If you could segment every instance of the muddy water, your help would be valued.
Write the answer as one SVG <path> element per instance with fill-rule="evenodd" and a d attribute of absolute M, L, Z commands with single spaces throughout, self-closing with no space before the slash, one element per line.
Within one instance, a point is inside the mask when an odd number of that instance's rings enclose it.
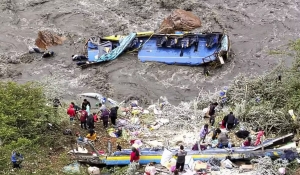
<path fill-rule="evenodd" d="M 72 98 L 77 93 L 90 91 L 102 93 L 119 100 L 129 95 L 134 95 L 152 100 L 156 100 L 161 95 L 167 96 L 171 102 L 176 103 L 185 100 L 190 100 L 197 96 L 201 89 L 214 91 L 216 87 L 228 85 L 233 78 L 240 73 L 251 75 L 261 74 L 268 70 L 282 58 L 290 64 L 291 59 L 285 56 L 271 55 L 269 51 L 284 47 L 291 41 L 299 37 L 300 21 L 299 3 L 295 0 L 252 0 L 246 1 L 234 0 L 226 1 L 214 0 L 206 1 L 186 0 L 182 1 L 178 0 L 79 0 L 66 1 L 60 0 L 1 0 L 0 5 L 1 12 L 0 43 L 0 54 L 10 56 L 6 59 L 1 59 L 0 72 L 1 78 L 22 82 L 36 80 L 44 83 L 54 91 L 59 91 L 62 96 Z M 173 8 L 180 8 L 191 10 L 201 18 L 203 25 L 198 31 L 226 31 L 231 38 L 231 46 L 235 56 L 220 69 L 212 70 L 212 77 L 203 77 L 203 69 L 199 67 L 176 66 L 153 63 L 140 63 L 136 55 L 125 55 L 112 62 L 84 70 L 79 69 L 71 60 L 71 55 L 83 52 L 82 46 L 86 39 L 95 35 L 125 34 L 129 32 L 155 30 L 163 19 Z M 20 56 L 28 51 L 28 46 L 32 46 L 37 35 L 37 30 L 48 29 L 62 34 L 68 38 L 64 45 L 50 48 L 56 52 L 56 57 L 49 59 L 41 59 L 38 54 Z"/>

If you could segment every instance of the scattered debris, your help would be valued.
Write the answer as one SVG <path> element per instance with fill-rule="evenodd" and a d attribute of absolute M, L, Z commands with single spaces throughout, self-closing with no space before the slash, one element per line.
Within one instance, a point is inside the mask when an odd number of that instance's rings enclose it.
<path fill-rule="evenodd" d="M 100 175 L 100 169 L 97 167 L 88 167 L 88 171 L 89 175 Z"/>
<path fill-rule="evenodd" d="M 68 174 L 79 173 L 80 173 L 80 164 L 76 162 L 76 163 L 71 164 L 66 166 L 63 168 L 63 172 Z"/>

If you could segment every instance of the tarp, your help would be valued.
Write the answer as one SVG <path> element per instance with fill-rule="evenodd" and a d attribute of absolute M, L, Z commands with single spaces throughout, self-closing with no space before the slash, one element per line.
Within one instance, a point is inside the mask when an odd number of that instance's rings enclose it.
<path fill-rule="evenodd" d="M 195 15 L 192 13 L 184 10 L 178 9 L 176 10 L 175 10 L 166 18 L 164 20 L 161 25 L 159 29 L 159 33 L 173 33 L 176 31 L 190 31 L 195 29 L 201 27 L 201 23 L 200 18 Z"/>
<path fill-rule="evenodd" d="M 38 33 L 38 37 L 35 41 L 35 45 L 41 49 L 46 49 L 51 46 L 61 45 L 66 38 L 58 36 L 59 35 L 54 34 L 47 30 L 43 30 L 45 31 L 39 31 Z"/>

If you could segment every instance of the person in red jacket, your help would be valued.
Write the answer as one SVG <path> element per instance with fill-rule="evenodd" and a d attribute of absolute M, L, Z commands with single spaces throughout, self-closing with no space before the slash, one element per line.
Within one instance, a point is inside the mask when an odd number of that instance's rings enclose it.
<path fill-rule="evenodd" d="M 139 156 L 139 151 L 135 148 L 133 146 L 132 151 L 130 155 L 130 161 L 131 163 L 134 162 L 138 163 L 139 162 L 140 154 Z"/>
<path fill-rule="evenodd" d="M 87 113 L 84 109 L 83 111 L 82 109 L 80 118 L 81 124 L 81 128 L 83 129 L 87 129 L 87 124 L 86 126 L 87 122 L 87 120 L 86 122 L 88 114 Z"/>
<path fill-rule="evenodd" d="M 67 111 L 68 116 L 69 115 L 71 123 L 73 121 L 76 114 L 74 106 L 71 104 L 70 105 Z"/>
<path fill-rule="evenodd" d="M 244 147 L 251 146 L 251 137 L 248 137 L 247 139 L 243 144 Z"/>
<path fill-rule="evenodd" d="M 93 113 L 94 122 L 98 122 L 98 117 L 97 113 Z"/>

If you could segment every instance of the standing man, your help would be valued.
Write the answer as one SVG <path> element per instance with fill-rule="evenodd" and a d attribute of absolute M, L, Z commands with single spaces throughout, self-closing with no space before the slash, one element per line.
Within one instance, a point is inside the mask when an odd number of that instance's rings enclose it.
<path fill-rule="evenodd" d="M 116 126 L 114 125 L 116 125 L 117 113 L 119 107 L 117 106 L 110 109 L 110 116 L 112 125 Z"/>
<path fill-rule="evenodd" d="M 83 129 L 87 129 L 86 123 L 87 123 L 86 119 L 87 121 L 87 113 L 84 109 L 83 111 L 82 109 L 80 118 L 81 124 L 81 128 Z"/>
<path fill-rule="evenodd" d="M 210 118 L 209 123 L 210 121 L 211 126 L 213 126 L 215 122 L 215 109 L 218 105 L 218 103 L 216 102 L 214 103 L 212 103 L 209 108 L 209 114 Z"/>
<path fill-rule="evenodd" d="M 208 124 L 206 124 L 201 128 L 200 133 L 200 143 L 203 142 L 204 144 L 206 136 L 209 132 L 208 129 Z"/>
<path fill-rule="evenodd" d="M 109 127 L 108 126 L 109 115 L 109 111 L 106 109 L 102 109 L 101 112 L 101 119 L 103 122 L 104 129 L 105 128 Z"/>
<path fill-rule="evenodd" d="M 88 99 L 84 99 L 82 105 L 82 110 L 87 110 L 87 106 L 88 104 L 91 108 L 91 105 L 89 101 L 86 100 Z"/>
<path fill-rule="evenodd" d="M 60 101 L 56 96 L 53 100 L 53 103 L 54 113 L 57 117 L 58 115 L 58 108 L 59 106 L 62 107 L 62 105 Z"/>
<path fill-rule="evenodd" d="M 89 129 L 94 129 L 95 128 L 94 123 L 94 117 L 91 113 L 89 116 L 88 114 L 87 120 L 87 124 Z"/>
<path fill-rule="evenodd" d="M 180 149 L 178 152 L 175 156 L 177 157 L 176 165 L 176 169 L 179 170 L 180 167 L 180 172 L 182 172 L 184 168 L 185 162 L 185 157 L 187 154 L 187 152 L 185 151 L 183 146 L 181 144 Z"/>

